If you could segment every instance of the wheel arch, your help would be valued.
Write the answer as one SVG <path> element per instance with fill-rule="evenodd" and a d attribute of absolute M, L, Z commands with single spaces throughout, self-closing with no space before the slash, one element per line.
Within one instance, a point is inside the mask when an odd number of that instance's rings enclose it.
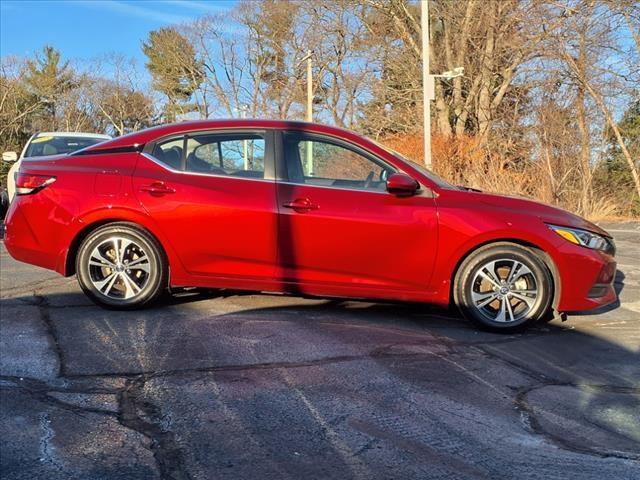
<path fill-rule="evenodd" d="M 539 245 L 519 238 L 501 238 L 499 239 L 493 239 L 485 241 L 468 248 L 455 264 L 450 276 L 449 289 L 449 296 L 450 306 L 453 306 L 454 300 L 454 290 L 456 283 L 456 278 L 462 264 L 468 257 L 482 249 L 489 248 L 499 245 L 518 245 L 532 249 L 545 264 L 550 271 L 553 287 L 553 297 L 551 305 L 555 312 L 560 301 L 561 289 L 561 278 L 555 262 L 549 253 Z"/>
<path fill-rule="evenodd" d="M 147 226 L 131 220 L 131 219 L 119 217 L 110 217 L 96 220 L 80 229 L 73 238 L 67 251 L 64 263 L 64 276 L 68 277 L 74 275 L 76 271 L 75 261 L 78 253 L 79 248 L 83 241 L 94 231 L 103 226 L 116 223 L 124 224 L 128 224 L 143 231 L 154 238 L 162 250 L 162 252 L 170 265 L 169 255 L 164 244 L 157 234 Z"/>

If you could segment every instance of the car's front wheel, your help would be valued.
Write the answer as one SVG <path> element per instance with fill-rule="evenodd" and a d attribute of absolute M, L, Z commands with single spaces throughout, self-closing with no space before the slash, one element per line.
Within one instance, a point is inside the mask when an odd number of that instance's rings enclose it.
<path fill-rule="evenodd" d="M 156 240 L 145 231 L 132 224 L 126 223 L 114 223 L 100 227 L 88 235 L 81 244 L 76 259 L 76 272 L 80 286 L 90 299 L 100 305 L 116 309 L 133 309 L 149 304 L 158 298 L 166 289 L 168 273 L 167 263 L 162 249 Z"/>
<path fill-rule="evenodd" d="M 454 300 L 463 315 L 481 328 L 493 331 L 508 332 L 519 330 L 541 319 L 550 309 L 553 298 L 553 282 L 551 274 L 545 263 L 533 249 L 515 244 L 494 244 L 482 248 L 467 257 L 461 265 L 455 278 L 454 293 Z"/>

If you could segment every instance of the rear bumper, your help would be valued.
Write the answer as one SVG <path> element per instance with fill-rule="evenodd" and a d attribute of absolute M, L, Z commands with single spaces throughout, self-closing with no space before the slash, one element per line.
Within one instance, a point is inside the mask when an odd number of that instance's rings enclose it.
<path fill-rule="evenodd" d="M 36 232 L 25 215 L 22 209 L 18 208 L 20 200 L 17 196 L 10 205 L 5 219 L 4 242 L 6 248 L 9 254 L 16 260 L 42 267 L 48 269 L 57 271 L 59 257 L 56 246 L 56 239 L 51 237 L 50 232 Z"/>

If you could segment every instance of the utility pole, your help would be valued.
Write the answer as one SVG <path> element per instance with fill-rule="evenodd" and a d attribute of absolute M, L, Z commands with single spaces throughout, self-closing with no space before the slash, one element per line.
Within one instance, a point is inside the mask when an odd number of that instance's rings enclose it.
<path fill-rule="evenodd" d="M 248 149 L 248 143 L 245 138 L 243 141 L 243 166 L 245 171 L 249 170 Z M 244 119 L 246 116 L 248 108 L 248 105 L 242 105 L 238 108 L 240 115 L 240 117 Z"/>
<path fill-rule="evenodd" d="M 307 78 L 307 95 L 306 118 L 306 122 L 313 122 L 313 110 L 312 112 L 313 104 L 313 95 L 312 62 L 312 52 L 308 51 L 306 56 Z"/>
<path fill-rule="evenodd" d="M 313 51 L 309 50 L 305 56 L 296 64 L 296 69 L 304 62 L 306 61 L 307 91 L 306 108 L 305 120 L 308 122 L 313 122 L 313 88 L 312 65 L 312 59 Z M 306 171 L 309 176 L 313 176 L 313 141 L 305 141 L 306 150 L 306 164 L 307 168 Z"/>
<path fill-rule="evenodd" d="M 312 66 L 312 51 L 308 51 L 306 56 L 307 66 L 307 98 L 306 121 L 311 123 L 313 120 L 313 89 Z M 309 141 L 307 142 L 306 155 L 307 171 L 309 176 L 313 176 L 313 142 Z"/>
<path fill-rule="evenodd" d="M 430 56 L 429 45 L 429 25 L 428 0 L 421 0 L 421 22 L 422 56 L 422 70 L 423 92 L 423 133 L 424 163 L 427 168 L 431 168 L 432 164 L 431 155 L 431 126 L 430 122 L 431 118 L 430 109 L 431 105 L 430 103 L 434 98 L 434 80 L 429 74 L 429 60 Z"/>
<path fill-rule="evenodd" d="M 435 99 L 435 79 L 438 78 L 449 80 L 464 75 L 464 67 L 456 67 L 449 71 L 439 74 L 433 75 L 429 73 L 429 61 L 430 57 L 429 38 L 429 21 L 428 4 L 429 0 L 421 0 L 421 18 L 422 62 L 423 100 L 423 109 L 424 161 L 426 167 L 430 169 L 432 167 L 431 146 L 431 104 L 430 102 Z"/>

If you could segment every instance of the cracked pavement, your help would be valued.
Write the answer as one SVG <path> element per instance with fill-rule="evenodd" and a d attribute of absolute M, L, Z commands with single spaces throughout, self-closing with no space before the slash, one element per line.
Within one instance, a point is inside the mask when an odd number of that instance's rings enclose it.
<path fill-rule="evenodd" d="M 589 315 L 571 315 L 567 322 L 555 321 L 518 335 L 501 335 L 479 332 L 455 315 L 417 305 L 400 305 L 223 292 L 186 291 L 149 310 L 130 312 L 106 311 L 88 302 L 73 279 L 13 261 L 2 247 L 0 254 L 0 476 L 4 479 L 286 479 L 525 478 L 640 479 L 640 224 L 604 224 L 616 238 L 618 248 L 620 305 Z"/>

